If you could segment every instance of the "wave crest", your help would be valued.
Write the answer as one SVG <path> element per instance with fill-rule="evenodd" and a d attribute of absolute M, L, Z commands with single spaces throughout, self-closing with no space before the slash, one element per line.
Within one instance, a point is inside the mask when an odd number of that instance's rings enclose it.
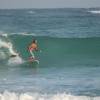
<path fill-rule="evenodd" d="M 22 59 L 16 51 L 15 49 L 14 51 L 13 43 L 11 42 L 9 42 L 5 39 L 9 39 L 8 38 L 6 34 L 1 35 L 5 37 L 4 41 L 3 38 L 0 38 L 0 60 L 6 59 L 9 55 L 9 57 L 12 55 L 16 55 L 16 57 L 10 58 L 8 61 L 8 65 L 16 65 L 24 63 L 23 62 L 23 60 Z M 5 49 L 6 49 L 6 50 L 5 51 Z"/>

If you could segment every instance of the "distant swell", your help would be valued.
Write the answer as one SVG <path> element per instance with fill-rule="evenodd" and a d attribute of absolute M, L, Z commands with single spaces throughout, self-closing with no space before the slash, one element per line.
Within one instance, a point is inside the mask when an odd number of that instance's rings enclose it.
<path fill-rule="evenodd" d="M 35 37 L 33 36 L 38 37 L 44 37 L 42 36 L 47 37 L 61 38 L 90 38 L 95 37 L 93 38 L 98 37 L 100 37 L 100 34 L 95 34 L 97 33 L 89 35 L 87 33 L 81 34 L 80 33 L 78 34 L 79 33 L 66 32 L 63 34 L 64 33 L 60 34 L 61 33 L 57 32 L 54 34 L 54 31 L 56 30 L 51 31 L 53 30 L 51 30 L 47 31 L 48 32 L 46 33 L 40 33 L 42 32 L 38 33 L 32 33 L 24 32 L 14 33 L 4 34 L 6 33 L 0 34 L 0 35 L 5 37 L 10 36 L 15 36 L 13 35 L 19 36 L 17 35 L 24 36 L 30 36 Z M 49 34 L 47 34 L 49 32 L 52 32 Z"/>

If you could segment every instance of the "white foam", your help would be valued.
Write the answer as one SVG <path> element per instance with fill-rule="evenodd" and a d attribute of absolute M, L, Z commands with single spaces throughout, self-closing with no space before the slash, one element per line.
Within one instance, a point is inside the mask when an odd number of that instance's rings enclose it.
<path fill-rule="evenodd" d="M 28 13 L 33 14 L 37 13 L 34 11 L 28 11 Z"/>
<path fill-rule="evenodd" d="M 100 10 L 95 10 L 91 11 L 88 11 L 94 14 L 100 14 Z"/>
<path fill-rule="evenodd" d="M 16 57 L 13 57 L 8 60 L 8 65 L 13 65 L 11 66 L 16 65 L 24 63 L 23 62 L 22 58 L 18 55 L 19 54 L 14 51 L 12 43 L 10 42 L 7 43 L 7 42 L 0 40 L 0 47 L 3 48 L 7 48 L 8 49 L 10 54 L 8 55 L 16 55 Z M 0 57 L 4 59 L 6 56 L 6 55 L 3 51 L 0 53 Z"/>
<path fill-rule="evenodd" d="M 8 60 L 8 65 L 16 65 L 24 63 L 23 62 L 22 58 L 21 58 L 17 52 L 13 49 L 13 44 L 10 42 L 4 41 L 0 39 L 0 48 L 3 48 L 8 50 L 8 55 L 10 56 L 11 55 L 15 55 L 17 57 L 13 57 Z M 0 59 L 5 59 L 6 57 L 6 53 L 2 50 L 0 50 L 1 51 L 0 54 Z"/>
<path fill-rule="evenodd" d="M 19 65 L 25 62 L 24 61 L 20 56 L 19 56 L 15 56 L 17 57 L 13 57 L 8 60 L 8 65 L 13 66 Z"/>
<path fill-rule="evenodd" d="M 8 37 L 8 34 L 4 33 L 2 34 L 1 35 L 1 36 Z"/>
<path fill-rule="evenodd" d="M 0 60 L 5 59 L 6 59 L 6 54 L 2 51 L 0 51 Z"/>
<path fill-rule="evenodd" d="M 13 48 L 13 44 L 10 42 L 8 42 L 0 40 L 0 48 L 7 48 L 8 49 L 10 54 L 13 55 L 17 55 L 19 54 L 15 52 Z"/>
<path fill-rule="evenodd" d="M 13 46 L 11 42 L 8 43 L 9 47 L 10 48 L 8 48 L 10 53 L 13 55 L 19 56 L 17 55 L 19 54 L 15 52 L 13 48 Z"/>
<path fill-rule="evenodd" d="M 4 51 L 2 50 L 1 49 L 2 48 L 8 48 L 8 47 L 7 43 L 2 41 L 3 40 L 0 40 L 0 60 L 3 59 L 7 58 L 6 57 L 6 55 Z"/>
<path fill-rule="evenodd" d="M 5 48 L 9 48 L 9 44 L 7 42 L 0 40 L 0 48 L 4 47 Z"/>
<path fill-rule="evenodd" d="M 31 33 L 23 32 L 25 33 L 20 33 L 20 35 L 32 36 L 33 36 L 37 35 L 35 33 Z"/>
<path fill-rule="evenodd" d="M 31 93 L 22 93 L 20 94 L 12 92 L 5 91 L 5 92 L 1 94 L 0 92 L 0 100 L 100 100 L 100 96 L 96 97 L 82 96 L 76 96 L 63 93 L 61 94 L 55 94 L 51 95 L 47 94 Z"/>
<path fill-rule="evenodd" d="M 8 35 L 16 35 L 29 36 L 38 36 L 34 33 L 31 33 L 24 32 L 20 33 L 11 33 Z"/>

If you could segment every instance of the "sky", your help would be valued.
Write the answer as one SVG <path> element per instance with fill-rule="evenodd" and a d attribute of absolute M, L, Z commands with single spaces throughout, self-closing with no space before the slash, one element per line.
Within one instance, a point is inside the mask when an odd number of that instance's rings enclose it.
<path fill-rule="evenodd" d="M 20 8 L 85 8 L 96 7 L 100 7 L 100 0 L 0 0 L 0 9 L 5 9 Z"/>

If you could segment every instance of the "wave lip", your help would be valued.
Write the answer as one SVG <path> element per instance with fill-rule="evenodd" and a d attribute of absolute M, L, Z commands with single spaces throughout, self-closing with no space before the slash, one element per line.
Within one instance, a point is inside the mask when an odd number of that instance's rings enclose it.
<path fill-rule="evenodd" d="M 60 93 L 51 95 L 47 94 L 33 93 L 22 93 L 20 94 L 12 92 L 5 91 L 4 93 L 0 93 L 0 100 L 100 100 L 100 95 L 99 97 L 95 97 L 83 96 L 76 96 L 64 93 L 60 94 L 58 94 Z"/>
<path fill-rule="evenodd" d="M 3 34 L 1 35 L 5 37 L 5 39 L 4 41 L 1 36 L 0 41 L 0 60 L 5 59 L 8 57 L 6 56 L 15 55 L 17 56 L 11 59 L 11 57 L 8 62 L 10 65 L 15 64 L 21 64 L 23 61 L 21 57 L 19 57 L 19 55 L 14 49 L 13 43 L 9 40 L 8 42 L 6 39 L 10 39 L 7 37 L 7 34 Z M 5 50 L 6 50 L 6 51 L 5 52 Z M 12 62 L 13 62 L 13 63 L 12 64 Z"/>

